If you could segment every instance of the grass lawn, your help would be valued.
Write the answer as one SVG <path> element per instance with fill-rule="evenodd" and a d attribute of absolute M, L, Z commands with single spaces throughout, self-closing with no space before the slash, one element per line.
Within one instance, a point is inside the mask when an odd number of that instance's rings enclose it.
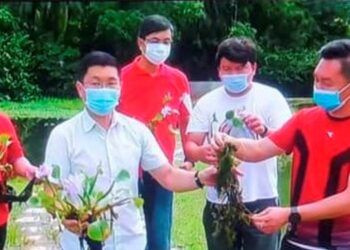
<path fill-rule="evenodd" d="M 83 104 L 79 99 L 66 99 L 46 98 L 42 98 L 34 101 L 20 103 L 14 102 L 4 101 L 6 102 L 0 102 L 0 111 L 4 112 L 13 118 L 49 118 L 66 119 L 71 117 L 75 114 L 82 110 Z"/>

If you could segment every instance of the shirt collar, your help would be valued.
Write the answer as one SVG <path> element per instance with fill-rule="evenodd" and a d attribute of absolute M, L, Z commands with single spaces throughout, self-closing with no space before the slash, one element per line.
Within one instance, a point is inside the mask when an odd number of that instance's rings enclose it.
<path fill-rule="evenodd" d="M 84 132 L 86 133 L 93 129 L 94 127 L 98 125 L 97 122 L 93 119 L 85 108 L 82 113 L 82 123 Z M 119 113 L 114 110 L 112 116 L 112 122 L 110 128 L 114 127 L 118 124 L 125 125 L 125 122 L 123 118 Z"/>
<path fill-rule="evenodd" d="M 158 76 L 164 73 L 165 67 L 164 63 L 160 64 L 157 70 L 154 74 L 151 74 L 147 72 L 140 67 L 138 63 L 141 58 L 141 55 L 140 55 L 136 57 L 132 63 L 132 67 L 133 67 L 137 74 L 143 75 Z"/>

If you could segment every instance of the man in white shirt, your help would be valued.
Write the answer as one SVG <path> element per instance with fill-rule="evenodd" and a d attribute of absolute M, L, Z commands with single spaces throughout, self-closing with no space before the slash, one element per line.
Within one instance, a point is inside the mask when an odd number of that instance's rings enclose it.
<path fill-rule="evenodd" d="M 223 85 L 202 97 L 197 103 L 191 116 L 187 131 L 189 138 L 186 144 L 189 159 L 215 165 L 217 161 L 216 155 L 208 142 L 212 134 L 219 131 L 236 137 L 257 139 L 265 136 L 282 125 L 290 117 L 291 113 L 286 101 L 279 91 L 271 87 L 252 81 L 257 68 L 256 59 L 256 47 L 248 38 L 230 38 L 225 40 L 219 45 L 216 57 L 219 75 Z M 277 165 L 276 158 L 271 158 L 264 161 L 253 163 L 241 162 L 240 167 L 244 175 L 240 179 L 240 184 L 242 189 L 243 201 L 248 209 L 253 212 L 259 211 L 269 206 L 278 206 L 277 179 Z M 223 231 L 216 237 L 212 236 L 215 229 L 213 214 L 218 207 L 225 205 L 226 200 L 219 198 L 215 188 L 210 187 L 207 194 L 207 203 L 203 213 L 203 220 L 209 250 L 226 250 L 231 249 Z M 278 248 L 278 234 L 266 235 L 260 232 L 253 226 L 242 225 L 236 228 L 237 237 L 234 249 L 255 250 L 259 249 L 274 250 Z"/>
<path fill-rule="evenodd" d="M 85 109 L 77 115 L 54 128 L 50 135 L 46 149 L 45 164 L 49 166 L 58 165 L 61 171 L 61 178 L 65 179 L 70 175 L 81 172 L 90 172 L 95 168 L 102 166 L 104 175 L 113 179 L 121 169 L 126 169 L 132 178 L 116 185 L 114 192 L 122 189 L 127 190 L 132 197 L 138 197 L 138 169 L 140 165 L 154 177 L 161 185 L 170 190 L 179 192 L 195 189 L 204 185 L 214 185 L 216 176 L 216 169 L 212 168 L 195 173 L 179 169 L 170 165 L 150 131 L 141 123 L 131 118 L 125 116 L 115 111 L 119 99 L 120 87 L 116 59 L 109 54 L 102 52 L 91 52 L 82 59 L 80 67 L 80 74 L 76 85 L 79 96 L 85 104 Z M 115 223 L 113 233 L 106 241 L 103 249 L 134 250 L 144 250 L 146 242 L 145 227 L 142 211 L 136 208 L 132 203 L 118 209 L 118 218 Z M 64 250 L 79 249 L 80 245 L 78 236 L 79 228 L 76 220 L 67 220 L 63 222 L 67 229 L 61 234 L 60 239 L 61 246 Z"/>

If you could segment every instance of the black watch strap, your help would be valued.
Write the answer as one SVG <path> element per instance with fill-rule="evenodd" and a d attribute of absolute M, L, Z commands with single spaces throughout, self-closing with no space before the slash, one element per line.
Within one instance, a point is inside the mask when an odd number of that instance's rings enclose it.
<path fill-rule="evenodd" d="M 265 137 L 267 135 L 268 131 L 268 128 L 265 124 L 264 126 L 264 130 L 260 135 L 261 137 Z"/>
<path fill-rule="evenodd" d="M 290 210 L 290 214 L 288 218 L 288 220 L 292 227 L 296 227 L 297 223 L 298 225 L 301 220 L 301 217 L 298 211 L 298 207 L 291 207 Z"/>
<path fill-rule="evenodd" d="M 203 188 L 204 186 L 202 182 L 200 180 L 198 174 L 199 176 L 199 171 L 196 171 L 195 176 L 194 174 L 194 179 L 196 184 L 199 188 Z"/>

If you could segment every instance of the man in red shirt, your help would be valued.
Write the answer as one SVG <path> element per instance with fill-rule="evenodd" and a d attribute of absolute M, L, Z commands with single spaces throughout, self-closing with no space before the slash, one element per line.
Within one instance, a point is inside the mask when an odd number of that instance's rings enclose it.
<path fill-rule="evenodd" d="M 291 197 L 291 207 L 271 207 L 252 217 L 255 225 L 262 231 L 266 233 L 275 232 L 289 222 L 290 226 L 284 238 L 282 245 L 282 250 L 307 249 L 334 249 L 341 250 L 350 249 L 350 101 L 350 39 L 334 40 L 326 45 L 320 50 L 321 58 L 314 72 L 314 90 L 313 99 L 318 106 L 299 111 L 280 129 L 260 141 L 242 140 L 220 134 L 216 135 L 213 147 L 218 150 L 228 143 L 234 145 L 237 149 L 235 156 L 246 161 L 258 161 L 284 153 L 293 153 Z"/>
<path fill-rule="evenodd" d="M 8 164 L 12 165 L 14 170 L 15 174 L 20 175 L 28 179 L 32 179 L 35 175 L 35 171 L 37 168 L 31 165 L 28 160 L 24 157 L 22 147 L 19 141 L 14 128 L 9 118 L 5 115 L 0 113 L 0 135 L 9 137 L 10 144 L 8 145 L 0 145 L 1 158 L 0 159 L 0 166 L 4 166 Z M 8 202 L 2 201 L 4 202 L 0 202 L 0 249 L 3 249 L 5 244 L 7 223 L 9 216 L 9 207 Z M 1 169 L 0 174 L 0 179 L 1 193 L 5 192 L 4 188 L 7 180 L 8 174 L 4 169 Z"/>
<path fill-rule="evenodd" d="M 133 62 L 123 68 L 121 74 L 121 78 L 122 84 L 120 102 L 117 110 L 142 122 L 148 126 L 156 137 L 158 143 L 170 162 L 173 162 L 176 140 L 176 129 L 180 128 L 182 142 L 185 142 L 185 132 L 188 122 L 191 106 L 190 93 L 188 81 L 185 75 L 180 71 L 168 65 L 164 64 L 170 53 L 173 34 L 173 27 L 169 21 L 165 17 L 157 15 L 152 15 L 145 18 L 140 26 L 137 43 L 142 55 L 135 58 Z M 151 250 L 170 250 L 172 215 L 172 204 L 173 196 L 171 192 L 163 188 L 146 172 L 142 174 L 143 184 L 141 192 L 145 202 L 144 206 L 147 232 L 147 247 Z"/>

